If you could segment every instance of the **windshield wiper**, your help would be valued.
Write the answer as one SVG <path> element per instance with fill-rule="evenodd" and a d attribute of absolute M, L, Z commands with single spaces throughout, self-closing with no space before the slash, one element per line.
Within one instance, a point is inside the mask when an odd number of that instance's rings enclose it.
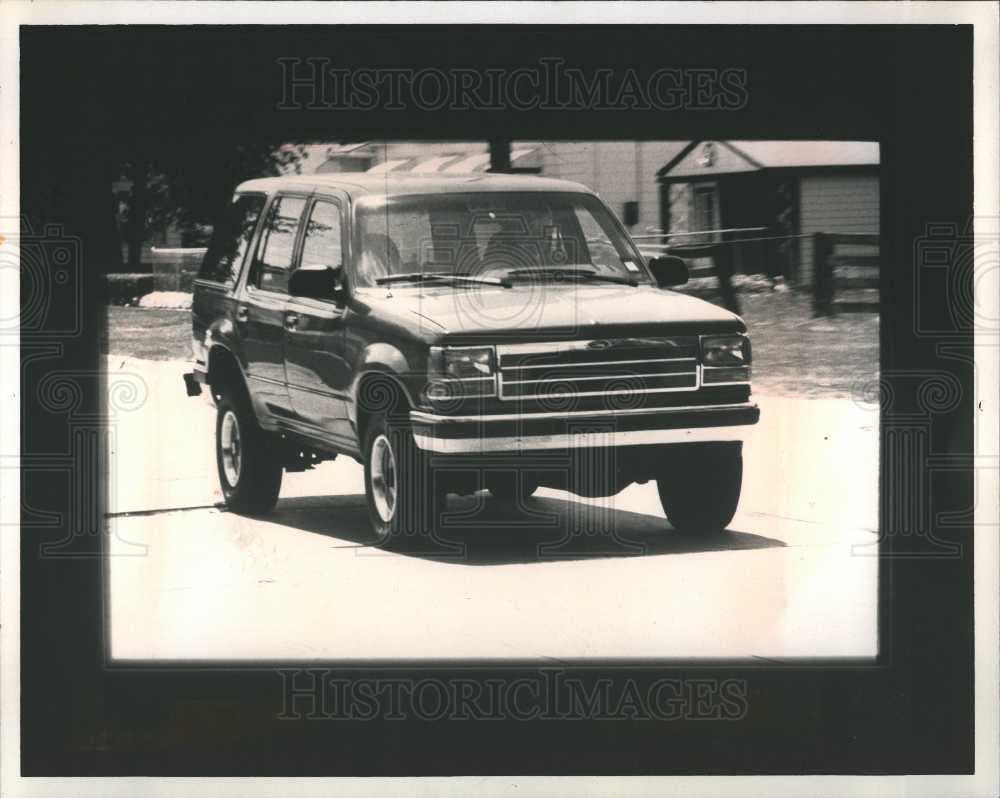
<path fill-rule="evenodd" d="M 506 272 L 505 276 L 509 278 L 527 277 L 543 279 L 555 277 L 557 279 L 564 277 L 588 279 L 599 281 L 628 285 L 634 287 L 638 287 L 638 281 L 633 278 L 623 276 L 603 274 L 593 270 L 585 269 L 553 267 L 555 268 L 531 269 L 517 269 Z"/>
<path fill-rule="evenodd" d="M 378 285 L 382 285 L 400 282 L 410 282 L 445 281 L 480 284 L 500 286 L 508 289 L 512 286 L 508 279 L 499 277 L 485 277 L 438 272 L 424 272 L 422 273 L 411 273 L 395 274 L 377 278 L 375 281 Z"/>

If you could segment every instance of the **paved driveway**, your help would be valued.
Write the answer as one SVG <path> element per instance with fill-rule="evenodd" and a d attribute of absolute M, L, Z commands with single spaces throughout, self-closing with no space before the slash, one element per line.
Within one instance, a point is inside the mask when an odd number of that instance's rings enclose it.
<path fill-rule="evenodd" d="M 438 547 L 389 553 L 373 548 L 365 514 L 361 466 L 343 457 L 307 473 L 286 475 L 277 511 L 264 521 L 220 511 L 213 445 L 214 411 L 204 400 L 185 398 L 180 377 L 185 363 L 108 359 L 108 388 L 116 418 L 111 434 L 109 605 L 113 656 L 130 659 L 251 659 L 542 658 L 558 661 L 590 657 L 749 657 L 870 656 L 876 652 L 877 562 L 877 411 L 848 401 L 757 396 L 763 417 L 745 444 L 745 478 L 742 505 L 727 534 L 713 541 L 683 539 L 672 532 L 664 519 L 654 484 L 634 485 L 611 499 L 584 499 L 544 488 L 520 511 L 481 497 L 451 498 Z"/>

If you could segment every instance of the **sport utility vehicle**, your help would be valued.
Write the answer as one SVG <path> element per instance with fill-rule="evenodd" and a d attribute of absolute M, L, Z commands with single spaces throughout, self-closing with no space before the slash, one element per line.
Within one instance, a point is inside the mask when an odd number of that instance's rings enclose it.
<path fill-rule="evenodd" d="M 553 486 L 586 496 L 613 495 L 631 483 L 655 479 L 667 518 L 679 531 L 713 533 L 723 530 L 737 509 L 742 475 L 742 434 L 760 415 L 750 398 L 751 347 L 742 319 L 712 304 L 665 289 L 688 280 L 686 266 L 675 257 L 644 260 L 617 219 L 593 192 L 578 184 L 526 175 L 417 176 L 340 174 L 257 179 L 239 185 L 227 218 L 216 228 L 195 287 L 193 306 L 194 371 L 184 376 L 190 396 L 207 389 L 217 408 L 216 443 L 219 478 L 226 503 L 236 511 L 261 513 L 276 503 L 283 471 L 306 469 L 341 454 L 363 463 L 369 516 L 379 542 L 433 527 L 448 493 L 470 493 L 486 488 L 500 502 L 524 502 L 540 485 Z"/>

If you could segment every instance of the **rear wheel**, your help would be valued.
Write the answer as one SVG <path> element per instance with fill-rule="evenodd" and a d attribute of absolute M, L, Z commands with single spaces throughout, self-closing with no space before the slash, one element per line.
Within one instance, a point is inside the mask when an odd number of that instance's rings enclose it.
<path fill-rule="evenodd" d="M 371 524 L 379 546 L 396 545 L 407 537 L 432 533 L 438 510 L 443 505 L 444 495 L 434 486 L 431 469 L 424 452 L 416 446 L 408 424 L 402 419 L 380 414 L 373 417 L 367 427 L 364 448 L 366 499 Z"/>
<path fill-rule="evenodd" d="M 248 402 L 224 394 L 218 403 L 216 430 L 217 465 L 221 490 L 227 507 L 236 512 L 254 514 L 266 513 L 273 509 L 279 494 L 283 471 L 281 462 L 275 458 L 274 435 L 260 428 Z"/>
<path fill-rule="evenodd" d="M 686 534 L 715 535 L 722 533 L 734 516 L 739 502 L 742 480 L 742 443 L 727 444 L 685 444 L 677 447 L 677 451 L 672 453 L 657 481 L 662 506 L 671 525 L 679 532 Z"/>

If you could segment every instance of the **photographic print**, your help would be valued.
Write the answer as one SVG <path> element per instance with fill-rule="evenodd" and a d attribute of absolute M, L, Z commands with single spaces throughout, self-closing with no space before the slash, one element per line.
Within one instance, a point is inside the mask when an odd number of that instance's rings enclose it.
<path fill-rule="evenodd" d="M 108 283 L 130 285 L 107 310 L 108 399 L 127 385 L 146 400 L 115 429 L 109 570 L 111 656 L 115 659 L 582 659 L 874 657 L 877 652 L 879 146 L 875 142 L 709 141 L 681 142 L 351 142 L 284 144 L 265 154 L 277 175 L 240 182 L 220 221 L 169 222 L 122 249 L 123 272 Z M 117 186 L 127 237 L 138 192 L 126 176 Z M 680 584 L 698 582 L 698 602 L 678 601 Z M 171 181 L 150 167 L 142 179 L 158 187 Z M 170 202 L 166 188 L 146 205 Z M 433 611 L 412 597 L 433 596 Z M 183 246 L 201 233 L 205 247 Z"/>
<path fill-rule="evenodd" d="M 212 792 L 222 794 L 663 794 L 997 794 L 997 313 L 996 6 L 965 4 L 541 4 L 45 3 L 5 5 L 0 228 L 3 529 L 3 794 Z"/>

